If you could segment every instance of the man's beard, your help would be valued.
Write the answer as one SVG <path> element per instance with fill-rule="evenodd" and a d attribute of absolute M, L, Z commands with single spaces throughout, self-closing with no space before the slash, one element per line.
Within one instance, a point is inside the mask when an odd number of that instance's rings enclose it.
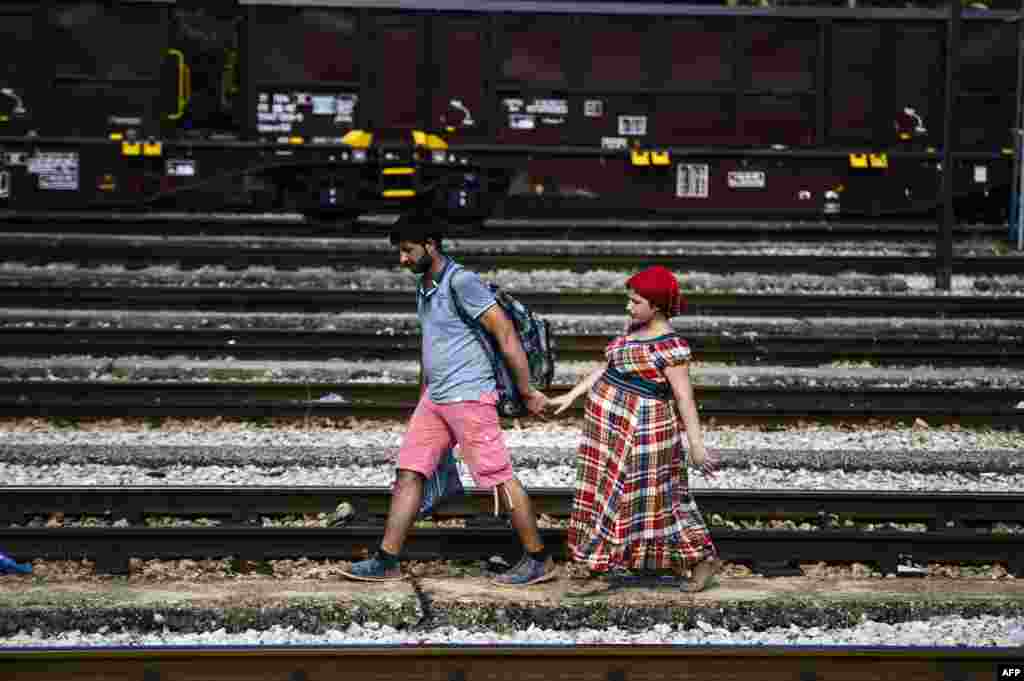
<path fill-rule="evenodd" d="M 432 264 L 432 257 L 426 253 L 411 266 L 411 270 L 415 273 L 421 275 L 427 272 L 430 268 Z"/>

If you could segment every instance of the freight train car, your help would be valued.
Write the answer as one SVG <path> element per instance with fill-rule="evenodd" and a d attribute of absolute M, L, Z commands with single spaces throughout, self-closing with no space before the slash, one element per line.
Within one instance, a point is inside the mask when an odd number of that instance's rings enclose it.
<path fill-rule="evenodd" d="M 1020 23 L 1014 10 L 967 9 L 956 25 L 943 7 L 748 7 L 711 4 L 489 0 L 469 4 L 438 0 L 294 0 L 63 2 L 0 3 L 0 209 L 97 211 L 166 210 L 299 211 L 350 218 L 360 213 L 427 211 L 461 221 L 502 214 L 845 216 L 933 213 L 938 205 L 947 79 L 954 94 L 953 183 L 961 219 L 1006 220 L 1016 143 Z M 956 66 L 948 80 L 945 67 L 951 55 Z"/>

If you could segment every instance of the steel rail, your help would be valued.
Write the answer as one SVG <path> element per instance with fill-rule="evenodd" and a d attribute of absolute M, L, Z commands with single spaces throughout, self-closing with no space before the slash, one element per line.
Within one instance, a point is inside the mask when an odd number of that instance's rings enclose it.
<path fill-rule="evenodd" d="M 141 355 L 157 357 L 173 355 L 274 359 L 281 357 L 319 359 L 356 357 L 419 360 L 421 349 L 420 334 L 396 335 L 291 329 L 249 329 L 81 328 L 48 326 L 52 320 L 37 320 L 32 327 L 0 327 L 0 349 L 8 356 L 40 357 L 61 354 L 90 354 L 96 356 Z M 922 334 L 876 334 L 859 338 L 854 335 L 769 335 L 760 333 L 750 336 L 692 335 L 686 336 L 697 361 L 764 363 L 793 366 L 814 366 L 836 361 L 869 361 L 879 364 L 922 363 L 951 366 L 1019 366 L 1024 364 L 1024 345 L 1014 333 L 988 339 L 930 338 Z M 592 360 L 599 357 L 612 337 L 603 335 L 557 334 L 559 360 Z"/>
<path fill-rule="evenodd" d="M 412 291 L 369 291 L 302 289 L 130 286 L 86 287 L 14 281 L 10 277 L 0 280 L 0 307 L 158 309 L 317 312 L 373 312 L 382 314 L 411 311 L 414 303 Z M 793 294 L 775 294 L 686 292 L 689 315 L 826 316 L 898 316 L 972 318 L 978 317 L 1024 318 L 1024 296 Z M 516 292 L 517 297 L 538 313 L 622 315 L 624 308 L 623 293 L 541 292 Z"/>
<path fill-rule="evenodd" d="M 418 385 L 386 383 L 280 383 L 258 382 L 78 381 L 0 380 L 0 414 L 23 416 L 169 416 L 173 415 L 294 416 L 407 416 L 415 406 L 419 393 Z M 840 418 L 849 417 L 904 418 L 933 418 L 994 424 L 1012 424 L 1020 422 L 1024 390 L 925 388 L 756 387 L 696 386 L 694 391 L 704 417 Z M 569 386 L 555 386 L 548 394 L 556 395 L 566 391 Z M 320 401 L 325 395 L 338 394 L 343 400 Z M 577 403 L 573 411 L 580 414 L 582 407 Z"/>
<path fill-rule="evenodd" d="M 233 526 L 211 527 L 116 527 L 24 528 L 0 527 L 0 543 L 7 554 L 17 559 L 94 560 L 99 573 L 127 574 L 131 558 L 150 560 L 237 558 L 249 560 L 309 559 L 356 560 L 375 550 L 385 529 L 382 522 L 327 528 L 301 528 Z M 711 532 L 722 560 L 750 564 L 760 574 L 799 574 L 798 562 L 861 562 L 878 564 L 884 573 L 896 573 L 902 555 L 919 562 L 1006 563 L 1012 573 L 1024 575 L 1024 534 L 981 533 L 973 529 L 944 529 L 936 532 L 835 530 L 820 531 L 727 529 L 715 527 Z M 503 555 L 512 565 L 523 549 L 511 526 L 468 522 L 465 528 L 413 528 L 403 548 L 403 558 L 410 560 L 485 560 L 494 555 Z M 566 556 L 566 529 L 540 528 L 540 535 L 555 557 Z"/>
<path fill-rule="evenodd" d="M 346 248 L 341 244 L 318 248 L 298 246 L 263 246 L 248 248 L 241 244 L 109 243 L 83 235 L 82 239 L 11 240 L 0 235 L 0 248 L 3 260 L 34 266 L 60 262 L 75 263 L 86 267 L 115 264 L 136 267 L 174 264 L 185 268 L 220 264 L 234 270 L 250 267 L 275 267 L 281 269 L 354 266 L 390 268 L 397 262 L 393 253 Z M 752 271 L 773 274 L 789 272 L 828 275 L 851 271 L 873 274 L 930 274 L 934 268 L 934 257 L 833 255 L 684 254 L 675 255 L 641 254 L 574 254 L 570 255 L 478 254 L 456 254 L 459 262 L 474 268 L 498 268 L 525 271 L 538 268 L 562 268 L 582 272 L 598 269 L 634 269 L 638 264 L 661 265 L 683 271 L 688 270 L 721 273 Z M 960 274 L 1018 274 L 1024 272 L 1024 258 L 1001 256 L 973 256 L 953 258 L 954 271 Z"/>
<path fill-rule="evenodd" d="M 912 235 L 931 236 L 938 230 L 934 220 L 868 222 L 861 220 L 715 218 L 659 219 L 602 215 L 598 217 L 494 217 L 476 226 L 451 225 L 450 236 L 503 236 L 528 235 L 535 238 L 571 236 L 578 239 L 590 236 L 603 239 L 633 239 L 664 235 L 674 238 L 763 238 L 769 234 L 784 235 L 786 239 L 832 239 L 839 235 L 869 236 L 873 239 L 903 240 Z M 39 230 L 40 234 L 52 232 L 57 224 L 62 232 L 115 232 L 126 235 L 166 235 L 249 234 L 291 236 L 316 234 L 322 236 L 348 236 L 354 229 L 385 236 L 395 216 L 362 218 L 354 223 L 316 220 L 296 213 L 242 214 L 136 212 L 0 211 L 0 227 L 6 232 Z M 959 223 L 953 226 L 956 233 L 1005 237 L 1005 225 Z"/>
<path fill-rule="evenodd" d="M 943 681 L 998 678 L 999 670 L 1024 667 L 1024 651 L 1020 648 L 975 648 L 953 647 L 725 645 L 569 645 L 527 644 L 511 646 L 470 644 L 466 645 L 278 646 L 191 646 L 11 649 L 0 647 L 0 676 L 21 681 L 65 681 L 70 678 L 100 678 L 116 680 L 236 681 L 240 679 L 288 679 L 292 681 L 319 681 L 329 679 L 420 679 L 462 681 L 485 679 L 503 681 L 571 679 L 575 681 L 633 681 L 657 679 L 724 681 L 750 677 L 753 668 L 757 679 L 799 679 L 803 681 L 826 681 L 830 679 Z"/>
<path fill-rule="evenodd" d="M 219 517 L 233 523 L 256 523 L 260 516 L 334 512 L 341 502 L 351 504 L 355 518 L 380 522 L 387 514 L 391 500 L 391 489 L 377 487 L 278 486 L 149 486 L 4 486 L 5 507 L 0 507 L 0 522 L 23 524 L 30 516 L 61 512 L 66 516 L 91 515 L 142 523 L 147 515 Z M 1024 494 L 866 490 L 824 491 L 820 490 L 702 489 L 691 491 L 704 515 L 720 514 L 727 517 L 809 521 L 821 529 L 828 529 L 829 514 L 864 522 L 923 522 L 933 532 L 951 527 L 984 526 L 999 522 L 1018 522 L 1024 519 Z M 432 514 L 435 520 L 478 517 L 482 523 L 493 510 L 493 498 L 487 491 L 472 489 L 461 495 L 447 498 Z M 555 518 L 567 518 L 571 512 L 573 493 L 572 488 L 529 488 L 529 493 L 535 512 Z"/>

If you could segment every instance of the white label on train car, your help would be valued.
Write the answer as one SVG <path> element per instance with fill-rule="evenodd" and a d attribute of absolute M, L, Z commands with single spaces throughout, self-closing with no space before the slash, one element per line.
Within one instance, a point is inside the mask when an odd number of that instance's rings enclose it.
<path fill-rule="evenodd" d="M 618 135 L 642 136 L 647 134 L 647 116 L 635 115 L 622 115 L 618 117 Z"/>
<path fill-rule="evenodd" d="M 987 183 L 987 166 L 981 165 L 975 165 L 974 168 L 974 179 L 975 183 Z"/>
<path fill-rule="evenodd" d="M 590 99 L 584 101 L 584 113 L 585 117 L 602 117 L 604 114 L 604 104 L 603 100 L 588 100 Z"/>
<path fill-rule="evenodd" d="M 513 129 L 524 130 L 532 130 L 536 127 L 534 115 L 524 114 L 510 114 L 509 119 L 509 127 Z"/>
<path fill-rule="evenodd" d="M 543 114 L 557 116 L 563 116 L 568 115 L 568 101 L 563 99 L 536 99 L 526 106 L 526 113 Z"/>
<path fill-rule="evenodd" d="M 601 137 L 601 145 L 603 149 L 617 151 L 626 149 L 628 145 L 627 139 L 623 137 Z"/>
<path fill-rule="evenodd" d="M 677 179 L 676 194 L 678 198 L 709 198 L 709 166 L 705 164 L 682 164 L 677 164 Z"/>
<path fill-rule="evenodd" d="M 68 191 L 77 191 L 79 187 L 79 154 L 75 152 L 38 152 L 28 160 L 28 173 L 37 175 L 39 190 Z"/>
<path fill-rule="evenodd" d="M 2 170 L 0 173 L 0 199 L 5 199 L 10 197 L 10 173 L 6 170 Z"/>
<path fill-rule="evenodd" d="M 196 176 L 196 164 L 195 160 L 189 159 L 168 159 L 166 162 L 166 175 L 176 177 L 192 177 Z"/>
<path fill-rule="evenodd" d="M 765 188 L 765 173 L 762 171 L 729 171 L 727 175 L 727 183 L 730 188 L 747 188 L 760 189 Z"/>

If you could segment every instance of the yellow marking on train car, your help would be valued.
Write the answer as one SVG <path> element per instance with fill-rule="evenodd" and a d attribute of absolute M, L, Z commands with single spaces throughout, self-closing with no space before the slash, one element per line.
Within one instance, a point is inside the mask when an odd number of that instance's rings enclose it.
<path fill-rule="evenodd" d="M 162 142 L 143 143 L 143 155 L 149 157 L 158 157 L 162 155 Z"/>
<path fill-rule="evenodd" d="M 109 139 L 113 141 L 122 141 L 124 137 L 123 133 L 119 132 L 114 132 L 109 134 Z"/>
<path fill-rule="evenodd" d="M 873 168 L 888 168 L 888 163 L 887 154 L 883 153 L 875 154 L 873 153 L 869 155 L 870 166 Z"/>
<path fill-rule="evenodd" d="M 393 190 L 386 190 L 381 193 L 384 198 L 407 198 L 416 196 L 416 192 L 414 190 L 404 189 L 397 189 Z"/>
<path fill-rule="evenodd" d="M 124 141 L 122 144 L 122 154 L 126 156 L 139 156 L 142 152 L 142 147 L 141 143 Z"/>
<path fill-rule="evenodd" d="M 1001 150 L 1002 154 L 1007 155 L 1013 155 L 1015 151 L 1011 148 L 1002 148 Z"/>
<path fill-rule="evenodd" d="M 176 99 L 177 109 L 175 113 L 165 115 L 170 120 L 178 120 L 182 118 L 185 112 L 188 103 L 191 97 L 191 71 L 182 52 L 176 49 L 168 49 L 166 53 L 176 58 L 178 65 L 178 87 Z"/>
<path fill-rule="evenodd" d="M 437 135 L 431 134 L 427 134 L 425 144 L 429 150 L 448 150 L 448 145 L 442 138 Z"/>
<path fill-rule="evenodd" d="M 906 132 L 900 132 L 899 135 L 899 139 L 902 140 L 907 140 L 911 139 L 911 134 Z"/>
<path fill-rule="evenodd" d="M 300 145 L 304 143 L 304 138 L 300 136 L 293 136 L 289 138 L 289 144 L 296 145 Z"/>
<path fill-rule="evenodd" d="M 382 175 L 408 175 L 415 174 L 416 169 L 411 167 L 391 167 L 382 169 Z"/>
<path fill-rule="evenodd" d="M 427 136 L 425 132 L 417 130 L 413 130 L 412 133 L 414 144 L 417 146 L 426 146 L 426 138 Z"/>
<path fill-rule="evenodd" d="M 849 154 L 849 162 L 851 167 L 856 168 L 868 168 L 868 161 L 867 154 Z"/>
<path fill-rule="evenodd" d="M 354 148 L 365 149 L 371 145 L 373 137 L 372 133 L 362 130 L 350 130 L 342 139 L 342 143 Z"/>
<path fill-rule="evenodd" d="M 670 164 L 670 156 L 668 151 L 651 151 L 651 161 L 652 165 L 658 165 L 662 166 Z"/>
<path fill-rule="evenodd" d="M 9 116 L 7 115 L 0 115 L 0 122 L 8 122 L 9 120 Z"/>
<path fill-rule="evenodd" d="M 649 166 L 651 161 L 649 152 L 635 149 L 631 151 L 631 163 L 636 166 Z"/>

